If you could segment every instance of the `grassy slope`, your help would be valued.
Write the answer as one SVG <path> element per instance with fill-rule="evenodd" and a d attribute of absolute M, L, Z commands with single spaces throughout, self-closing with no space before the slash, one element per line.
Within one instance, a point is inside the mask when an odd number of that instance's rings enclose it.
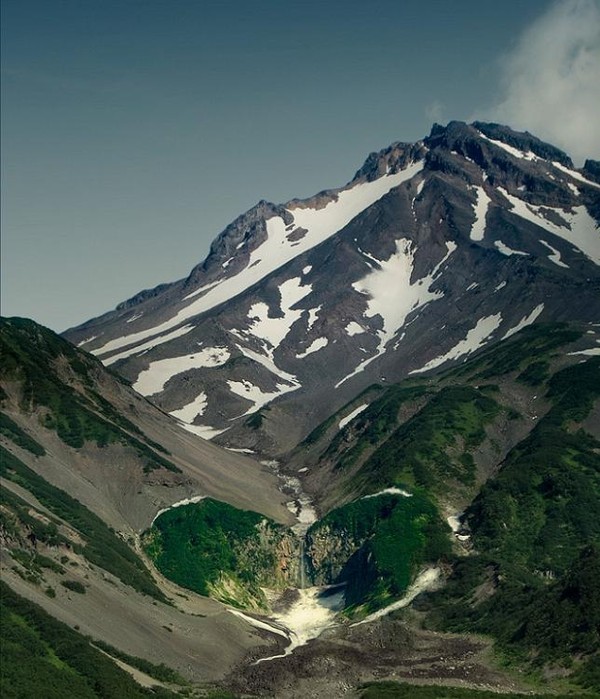
<path fill-rule="evenodd" d="M 172 697 L 176 695 L 165 689 L 150 690 L 141 687 L 127 674 L 102 653 L 91 645 L 90 640 L 53 618 L 36 605 L 20 597 L 0 581 L 0 632 L 1 636 L 0 693 L 4 699 L 18 699 L 26 697 L 43 697 L 47 699 L 63 699 L 67 697 L 113 699 L 117 697 L 124 699 L 141 699 L 145 697 Z M 146 663 L 146 670 L 154 671 L 153 667 Z"/>
<path fill-rule="evenodd" d="M 165 449 L 143 435 L 135 425 L 119 412 L 98 392 L 94 375 L 106 371 L 96 359 L 77 349 L 51 331 L 29 320 L 17 318 L 6 319 L 0 320 L 0 382 L 17 382 L 20 387 L 20 408 L 27 413 L 40 409 L 44 426 L 55 431 L 66 444 L 77 449 L 89 441 L 100 447 L 113 443 L 119 443 L 134 450 L 143 461 L 146 472 L 163 467 L 174 472 L 180 470 L 165 457 Z M 0 431 L 17 444 L 31 450 L 35 448 L 23 433 L 8 416 L 3 415 L 0 421 Z"/>
<path fill-rule="evenodd" d="M 332 479 L 337 479 L 337 497 L 343 499 L 397 484 L 420 484 L 434 501 L 443 503 L 468 493 L 475 498 L 466 515 L 474 548 L 472 555 L 454 558 L 453 574 L 444 590 L 436 594 L 429 605 L 431 623 L 446 629 L 492 633 L 503 647 L 538 660 L 538 664 L 567 661 L 581 653 L 589 659 L 581 672 L 595 683 L 597 657 L 589 654 L 600 645 L 600 627 L 588 601 L 600 592 L 592 583 L 596 560 L 593 547 L 600 545 L 600 443 L 580 427 L 600 395 L 600 358 L 568 355 L 571 347 L 582 335 L 584 330 L 556 324 L 532 326 L 459 367 L 416 383 L 412 381 L 388 389 L 340 432 L 335 429 L 336 418 L 316 430 L 310 448 L 318 447 L 321 455 L 315 467 L 328 468 Z M 509 428 L 513 420 L 522 431 L 490 471 L 498 472 L 484 484 L 472 480 L 474 456 L 479 445 L 495 446 L 489 435 L 499 424 Z M 536 398 L 538 419 L 523 420 L 517 409 Z M 556 621 L 556 633 L 542 631 Z"/>
<path fill-rule="evenodd" d="M 98 517 L 79 502 L 35 473 L 8 451 L 0 446 L 0 475 L 21 486 L 34 495 L 41 504 L 70 525 L 81 535 L 85 542 L 81 553 L 92 563 L 115 575 L 124 583 L 143 593 L 166 602 L 163 595 L 157 587 L 141 560 L 123 540 Z M 15 518 L 29 530 L 34 532 L 38 538 L 49 543 L 58 543 L 56 524 L 45 525 L 28 515 L 28 509 L 23 502 L 19 502 L 19 498 L 6 490 L 2 494 L 4 507 L 0 523 L 7 527 L 16 527 Z"/>
<path fill-rule="evenodd" d="M 563 699 L 567 696 L 571 699 L 582 699 L 590 694 L 571 694 L 565 695 L 551 694 L 505 694 L 492 691 L 470 689 L 457 687 L 425 686 L 416 686 L 412 684 L 389 682 L 377 682 L 365 685 L 361 690 L 360 699 L 501 699 L 505 697 L 512 699 L 542 699 L 550 696 L 554 699 Z"/>
<path fill-rule="evenodd" d="M 341 430 L 335 429 L 339 418 L 334 416 L 315 429 L 293 455 L 297 463 L 308 457 L 312 470 L 327 469 L 331 475 L 325 488 L 335 491 L 337 502 L 400 482 L 421 486 L 436 494 L 473 498 L 481 481 L 481 474 L 477 474 L 474 456 L 479 446 L 494 446 L 486 433 L 511 420 L 517 422 L 521 416 L 515 408 L 515 397 L 518 391 L 532 396 L 555 368 L 556 358 L 564 354 L 565 346 L 581 337 L 583 331 L 558 324 L 530 326 L 510 339 L 480 354 L 476 358 L 454 369 L 418 379 L 411 379 L 381 391 L 381 396 L 371 401 L 368 408 Z"/>
<path fill-rule="evenodd" d="M 554 405 L 526 439 L 511 451 L 497 477 L 486 484 L 467 512 L 475 547 L 481 554 L 459 562 L 447 588 L 433 601 L 436 618 L 447 628 L 488 632 L 496 636 L 505 648 L 516 648 L 535 659 L 536 663 L 569 661 L 572 655 L 593 653 L 600 645 L 600 489 L 600 442 L 576 426 L 586 416 L 600 393 L 600 360 L 594 358 L 558 372 L 547 381 L 546 390 Z M 493 579 L 493 589 L 486 599 L 478 602 L 473 593 L 486 577 Z"/>

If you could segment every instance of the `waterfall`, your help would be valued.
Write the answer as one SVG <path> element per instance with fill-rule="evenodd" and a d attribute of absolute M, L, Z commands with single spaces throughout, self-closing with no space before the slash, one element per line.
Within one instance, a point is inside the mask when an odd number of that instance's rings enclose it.
<path fill-rule="evenodd" d="M 299 588 L 303 590 L 306 586 L 306 573 L 305 550 L 305 541 L 303 536 L 300 543 L 300 549 L 299 572 Z"/>

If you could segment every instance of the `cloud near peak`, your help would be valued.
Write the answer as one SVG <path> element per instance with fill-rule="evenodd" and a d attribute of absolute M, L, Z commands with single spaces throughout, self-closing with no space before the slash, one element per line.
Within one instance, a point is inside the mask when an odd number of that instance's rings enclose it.
<path fill-rule="evenodd" d="M 519 130 L 527 130 L 565 150 L 578 163 L 587 158 L 600 159 L 600 0 L 558 0 L 523 32 L 512 51 L 500 60 L 501 79 L 499 100 L 493 106 L 477 113 L 476 117 L 505 123 Z"/>

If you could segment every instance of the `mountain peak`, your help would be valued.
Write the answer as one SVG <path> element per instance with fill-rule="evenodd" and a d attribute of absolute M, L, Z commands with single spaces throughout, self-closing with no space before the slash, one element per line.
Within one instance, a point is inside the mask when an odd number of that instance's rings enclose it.
<path fill-rule="evenodd" d="M 596 230 L 600 216 L 600 187 L 595 181 L 598 166 L 588 162 L 589 173 L 574 170 L 568 155 L 531 135 L 496 124 L 452 122 L 444 126 L 435 123 L 428 137 L 414 144 L 398 142 L 369 155 L 348 185 L 280 205 L 263 200 L 233 221 L 214 241 L 207 259 L 195 266 L 187 278 L 145 298 L 133 309 L 125 309 L 69 332 L 69 336 L 124 374 L 139 391 L 182 420 L 184 429 L 241 448 L 253 444 L 264 453 L 280 453 L 361 389 L 375 382 L 391 381 L 464 361 L 473 353 L 539 321 L 594 320 L 600 281 L 600 241 Z"/>

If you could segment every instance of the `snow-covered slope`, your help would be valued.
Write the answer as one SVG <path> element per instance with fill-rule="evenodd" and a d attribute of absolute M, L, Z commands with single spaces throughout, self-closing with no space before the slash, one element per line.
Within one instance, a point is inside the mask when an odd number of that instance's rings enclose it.
<path fill-rule="evenodd" d="M 451 122 L 447 127 L 435 126 L 427 139 L 415 144 L 398 143 L 369 156 L 348 186 L 282 205 L 261 202 L 233 222 L 215 239 L 208 257 L 183 280 L 139 294 L 113 311 L 68 332 L 66 336 L 130 379 L 136 389 L 178 418 L 188 430 L 236 448 L 252 446 L 272 454 L 292 446 L 316 423 L 372 383 L 397 380 L 411 373 L 420 374 L 464 359 L 491 342 L 499 341 L 531 323 L 549 320 L 599 320 L 600 276 L 600 185 L 595 179 L 596 163 L 577 171 L 566 154 L 534 137 L 492 124 Z"/>

